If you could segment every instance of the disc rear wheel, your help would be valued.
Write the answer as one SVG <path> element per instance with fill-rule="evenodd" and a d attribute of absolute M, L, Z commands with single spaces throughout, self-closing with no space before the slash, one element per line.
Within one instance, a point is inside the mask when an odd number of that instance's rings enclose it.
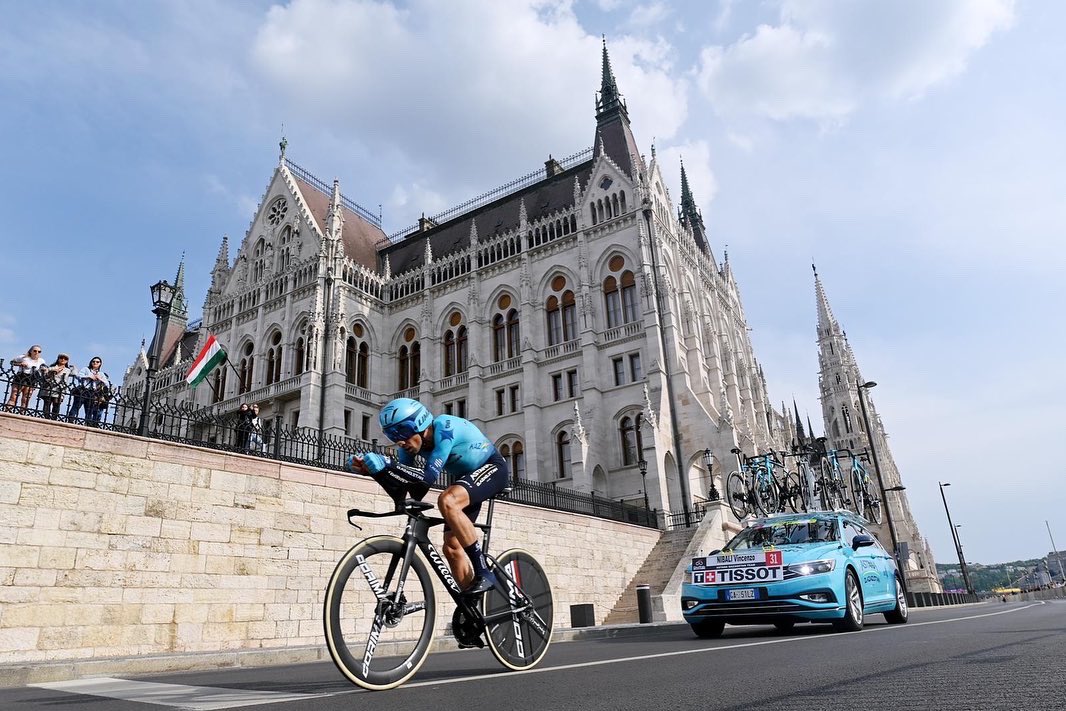
<path fill-rule="evenodd" d="M 726 483 L 726 500 L 735 517 L 740 520 L 745 518 L 751 510 L 748 490 L 743 477 L 739 472 L 734 471 L 728 477 Z"/>
<path fill-rule="evenodd" d="M 552 637 L 554 608 L 552 592 L 548 578 L 542 567 L 527 551 L 512 548 L 496 558 L 494 568 L 502 590 L 494 589 L 484 593 L 482 608 L 490 650 L 500 663 L 513 670 L 530 669 L 539 662 L 546 652 Z"/>
<path fill-rule="evenodd" d="M 401 540 L 391 536 L 377 536 L 359 543 L 342 557 L 328 583 L 324 606 L 324 628 L 329 653 L 340 671 L 353 683 L 371 690 L 382 690 L 397 687 L 418 671 L 428 653 L 433 634 L 435 607 L 432 579 L 422 559 L 416 555 L 399 592 L 403 546 Z"/>

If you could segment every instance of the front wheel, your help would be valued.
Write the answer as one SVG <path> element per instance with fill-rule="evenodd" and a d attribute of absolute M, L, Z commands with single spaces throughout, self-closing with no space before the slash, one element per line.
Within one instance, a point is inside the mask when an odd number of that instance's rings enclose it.
<path fill-rule="evenodd" d="M 403 542 L 393 536 L 376 536 L 357 544 L 343 556 L 333 572 L 326 589 L 323 618 L 328 651 L 339 670 L 353 683 L 370 690 L 386 690 L 398 686 L 415 674 L 427 656 L 434 631 L 435 607 L 432 579 L 422 559 L 416 555 L 404 580 L 399 580 L 403 556 Z"/>
<path fill-rule="evenodd" d="M 482 613 L 485 620 L 486 634 L 491 652 L 501 664 L 511 669 L 520 671 L 534 667 L 546 653 L 552 637 L 554 608 L 551 587 L 545 571 L 531 554 L 521 549 L 510 549 L 495 559 L 494 569 L 500 586 L 485 593 L 482 602 Z"/>
<path fill-rule="evenodd" d="M 867 497 L 866 502 L 866 511 L 864 515 L 867 519 L 878 525 L 882 524 L 883 517 L 882 504 L 879 499 Z"/>
<path fill-rule="evenodd" d="M 862 630 L 864 621 L 864 608 L 861 591 L 855 572 L 849 569 L 846 574 L 845 583 L 845 599 L 846 605 L 844 619 L 833 621 L 833 626 L 837 631 L 852 632 Z"/>
<path fill-rule="evenodd" d="M 858 514 L 865 517 L 867 508 L 869 504 L 869 500 L 866 489 L 863 485 L 860 475 L 857 473 L 853 475 L 852 486 L 852 492 L 853 510 Z"/>
<path fill-rule="evenodd" d="M 750 511 L 748 490 L 743 477 L 739 472 L 733 471 L 728 477 L 726 483 L 726 499 L 729 506 L 735 517 L 739 520 L 744 519 Z"/>
<path fill-rule="evenodd" d="M 705 639 L 712 639 L 720 637 L 724 630 L 725 622 L 718 620 L 709 620 L 705 621 L 690 623 L 691 628 L 697 637 Z"/>
<path fill-rule="evenodd" d="M 895 580 L 896 602 L 896 607 L 891 611 L 884 613 L 884 617 L 889 624 L 905 624 L 909 618 L 909 610 L 905 593 L 900 581 L 897 577 Z"/>

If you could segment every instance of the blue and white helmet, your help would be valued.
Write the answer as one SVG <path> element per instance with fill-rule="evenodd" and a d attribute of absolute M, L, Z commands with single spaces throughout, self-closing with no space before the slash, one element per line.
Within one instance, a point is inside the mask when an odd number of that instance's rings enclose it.
<path fill-rule="evenodd" d="M 433 416 L 426 407 L 416 400 L 408 398 L 397 398 L 386 404 L 379 414 L 379 423 L 386 437 L 395 442 L 407 439 L 414 435 L 424 431 L 433 423 Z"/>

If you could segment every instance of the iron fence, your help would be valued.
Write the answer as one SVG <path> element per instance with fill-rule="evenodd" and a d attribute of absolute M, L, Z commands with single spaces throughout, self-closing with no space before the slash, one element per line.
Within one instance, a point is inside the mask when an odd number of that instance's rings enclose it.
<path fill-rule="evenodd" d="M 349 455 L 371 451 L 392 454 L 394 449 L 377 445 L 375 441 L 319 433 L 315 429 L 280 425 L 274 420 L 265 420 L 262 434 L 253 432 L 238 412 L 218 413 L 212 408 L 152 399 L 148 407 L 147 436 L 155 439 L 218 450 L 247 454 L 342 472 Z M 70 374 L 60 378 L 49 378 L 40 371 L 24 374 L 0 361 L 0 411 L 87 426 L 129 435 L 139 435 L 143 399 L 141 393 L 125 394 L 120 386 L 102 386 L 84 382 Z M 654 528 L 658 527 L 656 513 L 640 507 L 546 483 L 516 478 L 507 500 L 543 508 L 582 514 Z M 443 477 L 434 488 L 443 488 L 454 482 L 453 477 Z"/>

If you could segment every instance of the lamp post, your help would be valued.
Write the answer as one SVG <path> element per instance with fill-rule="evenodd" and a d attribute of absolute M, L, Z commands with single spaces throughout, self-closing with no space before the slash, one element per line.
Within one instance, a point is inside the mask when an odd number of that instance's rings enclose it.
<path fill-rule="evenodd" d="M 961 545 L 956 528 L 952 521 L 945 494 L 944 488 L 951 485 L 949 482 L 938 482 L 944 505 L 946 514 L 959 561 L 965 587 L 968 593 L 972 594 L 973 590 L 969 579 L 968 572 L 963 554 Z"/>
<path fill-rule="evenodd" d="M 708 500 L 713 501 L 720 501 L 720 495 L 715 485 L 715 481 L 712 468 L 713 464 L 713 452 L 708 448 L 703 451 L 703 461 L 707 470 L 708 476 L 710 481 L 710 485 L 708 493 Z"/>
<path fill-rule="evenodd" d="M 868 415 L 868 410 L 866 405 L 864 391 L 877 386 L 875 381 L 868 381 L 857 386 L 857 393 L 875 472 L 893 547 L 893 556 L 900 572 L 902 589 L 907 593 L 906 569 L 900 560 L 900 548 L 890 506 L 887 500 L 887 493 L 884 483 L 875 442 Z M 893 486 L 893 491 L 900 490 Z"/>
<path fill-rule="evenodd" d="M 156 316 L 156 323 L 155 334 L 148 358 L 144 394 L 138 434 L 146 437 L 148 430 L 149 406 L 153 382 L 156 372 L 165 331 L 165 323 L 169 318 L 173 301 L 177 290 L 165 280 L 161 280 L 150 287 L 154 307 L 153 312 Z"/>
<path fill-rule="evenodd" d="M 647 462 L 642 456 L 638 463 L 639 469 L 642 480 L 642 488 L 644 499 L 645 510 L 650 511 L 648 495 L 646 486 Z"/>

